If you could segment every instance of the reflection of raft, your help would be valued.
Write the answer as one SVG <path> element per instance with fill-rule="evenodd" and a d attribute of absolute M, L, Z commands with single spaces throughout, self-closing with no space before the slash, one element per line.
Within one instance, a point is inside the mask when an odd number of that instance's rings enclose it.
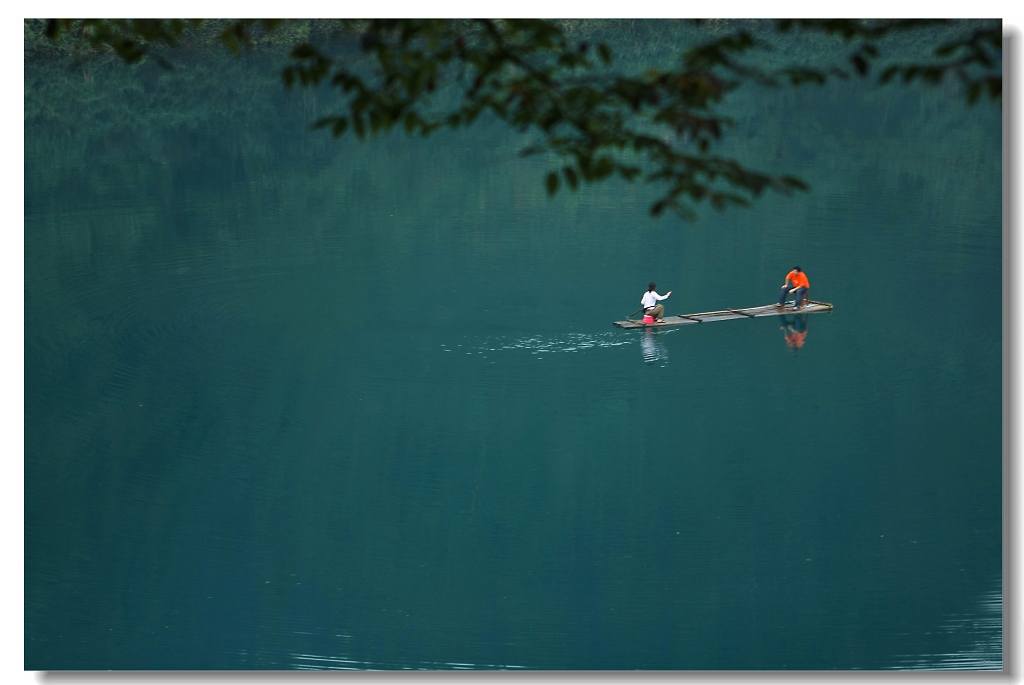
<path fill-rule="evenodd" d="M 771 316 L 816 313 L 830 311 L 834 308 L 831 303 L 809 301 L 797 311 L 792 304 L 788 303 L 782 308 L 772 305 L 766 305 L 742 309 L 730 309 L 717 311 L 669 316 L 665 316 L 663 323 L 644 324 L 641 320 L 631 318 L 623 321 L 613 322 L 617 326 L 625 329 L 674 326 L 706 322 Z"/>

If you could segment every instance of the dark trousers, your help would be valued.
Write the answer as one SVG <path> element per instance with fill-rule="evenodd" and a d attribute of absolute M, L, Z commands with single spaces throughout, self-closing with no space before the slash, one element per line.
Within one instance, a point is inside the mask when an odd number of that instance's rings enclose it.
<path fill-rule="evenodd" d="M 791 327 L 798 333 L 807 331 L 807 314 L 800 314 L 795 316 L 786 315 L 782 316 L 784 327 Z"/>
<path fill-rule="evenodd" d="M 795 299 L 796 307 L 799 308 L 802 302 L 804 293 L 808 290 L 804 287 L 800 287 L 795 290 Z M 787 287 L 782 287 L 779 300 L 779 306 L 784 304 L 789 293 L 790 288 L 787 283 Z"/>

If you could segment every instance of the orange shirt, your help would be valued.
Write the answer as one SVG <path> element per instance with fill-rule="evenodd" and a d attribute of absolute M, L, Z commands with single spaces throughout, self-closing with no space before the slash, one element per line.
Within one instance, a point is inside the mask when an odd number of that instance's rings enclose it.
<path fill-rule="evenodd" d="M 800 348 L 804 345 L 807 332 L 805 331 L 799 332 L 793 331 L 792 333 L 786 334 L 785 338 L 788 347 L 793 348 Z"/>
<path fill-rule="evenodd" d="M 786 280 L 792 283 L 794 287 L 800 287 L 809 288 L 809 280 L 804 272 L 798 272 L 794 270 L 788 273 L 786 277 Z"/>

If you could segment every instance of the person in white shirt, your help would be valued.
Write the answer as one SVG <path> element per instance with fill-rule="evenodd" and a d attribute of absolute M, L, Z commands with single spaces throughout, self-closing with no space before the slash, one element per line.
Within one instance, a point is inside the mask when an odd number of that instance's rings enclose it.
<path fill-rule="evenodd" d="M 651 315 L 655 318 L 657 322 L 663 322 L 664 306 L 658 303 L 659 300 L 665 299 L 671 295 L 671 290 L 664 295 L 659 295 L 656 291 L 656 284 L 652 281 L 648 287 L 648 291 L 644 293 L 641 302 L 644 308 L 645 315 Z"/>

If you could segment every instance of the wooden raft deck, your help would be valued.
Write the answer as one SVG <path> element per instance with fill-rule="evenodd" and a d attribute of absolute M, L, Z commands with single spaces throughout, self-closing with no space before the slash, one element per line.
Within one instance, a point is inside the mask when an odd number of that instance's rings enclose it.
<path fill-rule="evenodd" d="M 615 321 L 614 325 L 624 329 L 669 327 L 707 322 L 784 315 L 807 314 L 831 311 L 834 306 L 830 303 L 810 301 L 798 310 L 794 309 L 794 304 L 787 303 L 784 308 L 780 308 L 775 305 L 766 305 L 742 309 L 730 309 L 717 311 L 669 316 L 665 316 L 663 323 L 644 324 L 641 319 L 629 319 L 622 321 Z"/>

